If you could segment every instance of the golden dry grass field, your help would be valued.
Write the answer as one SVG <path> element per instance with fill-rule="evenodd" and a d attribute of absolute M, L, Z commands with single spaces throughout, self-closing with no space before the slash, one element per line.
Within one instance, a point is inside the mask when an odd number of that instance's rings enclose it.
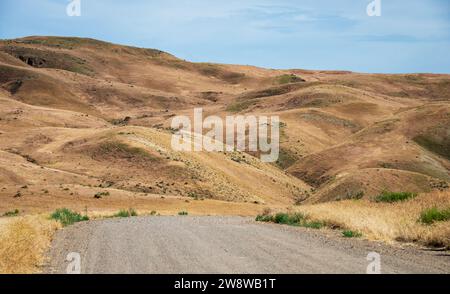
<path fill-rule="evenodd" d="M 450 248 L 450 220 L 439 222 L 432 224 L 427 224 L 421 223 L 420 219 L 422 212 L 432 208 L 445 209 L 450 209 L 450 192 L 434 192 L 427 194 L 423 194 L 412 200 L 406 202 L 392 203 L 379 203 L 364 201 L 347 200 L 340 202 L 317 204 L 319 205 L 308 205 L 294 209 L 306 214 L 313 219 L 323 221 L 332 227 L 337 227 L 362 233 L 364 237 L 373 240 L 385 241 L 390 243 L 397 242 L 417 243 L 426 246 L 434 246 Z"/>

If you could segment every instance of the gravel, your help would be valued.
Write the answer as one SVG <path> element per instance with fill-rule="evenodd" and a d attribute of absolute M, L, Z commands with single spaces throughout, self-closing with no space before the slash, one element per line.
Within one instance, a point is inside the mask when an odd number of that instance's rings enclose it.
<path fill-rule="evenodd" d="M 381 273 L 450 273 L 450 255 L 445 252 L 428 251 L 413 247 L 402 248 L 364 240 L 343 238 L 336 232 L 325 230 L 314 230 L 254 222 L 252 219 L 240 217 L 193 217 L 189 216 L 167 217 L 154 216 L 103 220 L 80 223 L 62 230 L 58 232 L 48 253 L 49 261 L 45 268 L 46 273 L 65 273 L 69 264 L 66 260 L 67 255 L 73 251 L 81 255 L 81 273 L 94 274 L 221 274 L 302 274 L 310 273 L 327 274 L 339 273 L 364 274 L 370 262 L 366 259 L 370 252 L 376 252 L 381 255 Z"/>

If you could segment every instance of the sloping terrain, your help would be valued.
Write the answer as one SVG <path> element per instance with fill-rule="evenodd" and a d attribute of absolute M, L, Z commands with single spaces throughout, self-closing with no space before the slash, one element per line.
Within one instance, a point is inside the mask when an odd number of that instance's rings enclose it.
<path fill-rule="evenodd" d="M 371 198 L 383 191 L 399 191 L 424 192 L 447 189 L 450 178 L 450 76 L 425 74 L 397 75 L 377 75 L 346 72 L 290 70 L 271 70 L 245 66 L 187 62 L 162 51 L 117 45 L 90 39 L 51 37 L 30 37 L 21 39 L 0 41 L 0 204 L 0 212 L 18 208 L 27 211 L 47 211 L 64 205 L 93 210 L 126 205 L 162 206 L 164 201 L 171 207 L 194 201 L 198 207 L 211 205 L 217 201 L 288 207 L 294 204 L 323 202 L 358 197 Z M 217 116 L 254 114 L 279 115 L 282 122 L 280 159 L 276 164 L 261 163 L 253 154 L 239 153 L 174 152 L 170 147 L 172 131 L 169 124 L 175 115 L 191 115 L 196 107 L 203 107 L 205 115 Z"/>

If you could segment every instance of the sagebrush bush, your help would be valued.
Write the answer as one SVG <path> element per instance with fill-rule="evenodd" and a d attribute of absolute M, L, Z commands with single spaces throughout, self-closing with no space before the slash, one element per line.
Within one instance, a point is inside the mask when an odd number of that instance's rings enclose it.
<path fill-rule="evenodd" d="M 420 221 L 424 224 L 430 225 L 436 222 L 445 221 L 446 221 L 450 220 L 450 208 L 446 209 L 439 209 L 436 207 L 422 211 L 420 218 Z"/>
<path fill-rule="evenodd" d="M 290 213 L 278 213 L 274 215 L 269 215 L 265 214 L 256 216 L 256 221 L 263 222 L 272 222 L 278 224 L 283 224 L 293 226 L 297 226 L 316 229 L 320 229 L 326 225 L 322 222 L 316 221 L 312 221 L 308 220 L 304 214 L 300 213 L 288 214 Z"/>
<path fill-rule="evenodd" d="M 9 211 L 3 214 L 4 217 L 14 217 L 19 215 L 20 211 L 17 209 L 16 209 L 12 211 Z"/>
<path fill-rule="evenodd" d="M 94 198 L 99 199 L 103 198 L 104 197 L 110 196 L 110 192 L 99 192 L 95 194 Z"/>
<path fill-rule="evenodd" d="M 120 217 L 124 218 L 138 216 L 137 212 L 133 209 L 130 209 L 126 210 L 121 210 L 113 216 L 116 217 Z"/>
<path fill-rule="evenodd" d="M 384 192 L 376 198 L 376 202 L 380 202 L 391 203 L 404 201 L 415 198 L 417 195 L 416 193 L 404 192 Z"/>
<path fill-rule="evenodd" d="M 362 236 L 363 235 L 359 232 L 354 231 L 350 230 L 346 230 L 342 232 L 343 236 L 346 238 L 358 238 Z"/>
<path fill-rule="evenodd" d="M 256 217 L 256 221 L 261 222 L 274 222 L 273 217 L 274 216 L 268 215 L 259 215 Z"/>
<path fill-rule="evenodd" d="M 63 209 L 58 209 L 54 212 L 51 215 L 51 219 L 59 221 L 63 226 L 68 226 L 78 222 L 86 221 L 90 220 L 88 216 L 83 216 L 80 214 L 76 212 L 70 210 L 66 208 L 61 208 Z"/>

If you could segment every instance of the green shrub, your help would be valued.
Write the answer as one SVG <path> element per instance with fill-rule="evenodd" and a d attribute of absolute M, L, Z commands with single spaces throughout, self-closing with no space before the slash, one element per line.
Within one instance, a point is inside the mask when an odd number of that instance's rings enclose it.
<path fill-rule="evenodd" d="M 288 224 L 290 219 L 288 214 L 286 213 L 277 213 L 274 218 L 274 222 L 278 224 Z"/>
<path fill-rule="evenodd" d="M 424 224 L 430 225 L 436 222 L 445 221 L 446 221 L 450 220 L 450 208 L 441 210 L 436 207 L 430 209 L 428 209 L 422 212 L 420 217 L 420 221 Z"/>
<path fill-rule="evenodd" d="M 286 225 L 303 227 L 308 228 L 319 229 L 325 226 L 324 222 L 315 221 L 311 221 L 307 220 L 306 216 L 300 213 L 289 214 L 287 213 L 279 213 L 275 215 L 264 214 L 256 216 L 256 221 L 263 222 L 272 222 L 278 224 L 282 224 Z"/>
<path fill-rule="evenodd" d="M 63 226 L 68 226 L 78 222 L 87 221 L 89 220 L 88 216 L 83 216 L 80 214 L 76 212 L 74 212 L 66 208 L 62 208 L 57 210 L 51 214 L 51 219 L 59 221 Z"/>
<path fill-rule="evenodd" d="M 359 232 L 352 231 L 350 230 L 345 230 L 347 231 L 343 231 L 342 233 L 345 238 L 357 238 L 362 237 L 362 234 Z"/>
<path fill-rule="evenodd" d="M 273 216 L 269 215 L 259 215 L 256 217 L 256 221 L 261 222 L 274 222 Z"/>
<path fill-rule="evenodd" d="M 113 216 L 116 217 L 125 218 L 129 217 L 133 217 L 138 216 L 137 212 L 134 209 L 130 208 L 132 209 L 125 210 L 121 210 Z"/>
<path fill-rule="evenodd" d="M 178 213 L 178 215 L 183 216 L 187 216 L 188 214 L 188 212 L 184 211 L 182 211 Z"/>
<path fill-rule="evenodd" d="M 300 225 L 303 227 L 315 229 L 320 229 L 324 227 L 325 225 L 325 223 L 318 221 L 305 221 Z"/>
<path fill-rule="evenodd" d="M 304 215 L 303 215 L 299 213 L 291 214 L 283 213 L 279 213 L 275 215 L 274 222 L 279 224 L 296 225 L 300 224 L 305 219 Z"/>
<path fill-rule="evenodd" d="M 384 192 L 376 198 L 376 202 L 394 203 L 395 202 L 405 201 L 417 197 L 417 193 L 403 192 Z"/>
<path fill-rule="evenodd" d="M 13 217 L 18 216 L 20 212 L 18 211 L 20 210 L 16 209 L 13 211 L 9 211 L 3 214 L 4 217 Z"/>

